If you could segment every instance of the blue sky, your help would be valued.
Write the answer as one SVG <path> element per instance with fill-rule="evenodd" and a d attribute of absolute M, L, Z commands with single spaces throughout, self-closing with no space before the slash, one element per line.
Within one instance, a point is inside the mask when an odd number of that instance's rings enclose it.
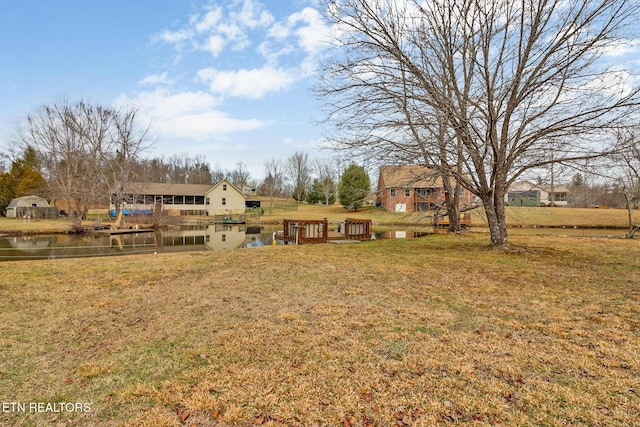
<path fill-rule="evenodd" d="M 212 166 L 230 170 L 242 161 L 257 179 L 262 175 L 264 162 L 273 158 L 284 159 L 297 151 L 306 151 L 312 157 L 330 157 L 331 153 L 320 150 L 322 129 L 315 124 L 322 116 L 309 89 L 314 82 L 314 69 L 324 46 L 321 41 L 327 30 L 321 18 L 314 0 L 273 1 L 243 0 L 216 1 L 156 0 L 22 0 L 0 2 L 0 145 L 6 147 L 13 125 L 41 106 L 67 99 L 72 102 L 80 100 L 110 106 L 137 105 L 143 123 L 150 122 L 156 142 L 147 156 L 182 154 L 206 156 Z"/>
<path fill-rule="evenodd" d="M 323 129 L 315 123 L 323 117 L 310 90 L 314 82 L 314 70 L 326 45 L 322 41 L 328 31 L 318 11 L 318 0 L 162 0 L 0 0 L 0 149 L 6 147 L 14 125 L 41 106 L 66 99 L 72 102 L 80 100 L 110 106 L 137 105 L 141 124 L 150 124 L 156 142 L 146 156 L 205 155 L 213 167 L 232 170 L 239 161 L 246 165 L 254 178 L 262 178 L 265 161 L 274 158 L 284 160 L 296 151 L 305 151 L 313 158 L 330 158 L 332 153 L 321 149 Z M 605 59 L 620 64 L 620 73 L 608 75 L 616 79 L 613 89 L 637 84 L 639 41 L 631 39 L 621 43 L 618 49 L 604 52 Z M 594 84 L 602 85 L 597 77 Z"/>

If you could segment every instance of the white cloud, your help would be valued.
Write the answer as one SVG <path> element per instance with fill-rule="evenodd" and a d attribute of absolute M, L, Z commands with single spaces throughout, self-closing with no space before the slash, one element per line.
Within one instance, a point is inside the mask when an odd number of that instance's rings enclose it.
<path fill-rule="evenodd" d="M 208 52 L 213 58 L 226 60 L 239 52 L 249 57 L 252 63 L 262 60 L 264 64 L 262 70 L 239 70 L 225 73 L 217 72 L 215 76 L 208 77 L 214 91 L 254 98 L 262 96 L 266 93 L 281 90 L 293 81 L 314 73 L 320 54 L 326 46 L 323 42 L 327 39 L 330 29 L 325 23 L 319 11 L 311 7 L 306 7 L 291 14 L 276 18 L 266 7 L 264 2 L 256 0 L 236 0 L 228 2 L 214 1 L 201 13 L 191 16 L 189 21 L 182 29 L 175 31 L 164 31 L 158 39 L 175 46 L 182 55 L 187 54 L 183 49 L 190 41 L 191 53 Z M 257 89 L 257 93 L 251 95 L 239 89 L 233 82 L 253 74 L 261 74 L 260 78 L 266 77 L 264 84 L 274 85 L 271 89 L 262 86 L 260 81 L 251 82 L 250 90 Z M 284 67 L 291 70 L 283 73 Z M 297 78 L 291 79 L 294 74 Z"/>
<path fill-rule="evenodd" d="M 241 10 L 233 13 L 232 16 L 236 20 L 245 26 L 251 28 L 262 27 L 266 27 L 273 23 L 275 19 L 272 14 L 265 10 L 263 5 L 259 2 L 252 0 L 244 0 L 242 4 Z"/>
<path fill-rule="evenodd" d="M 186 29 L 182 29 L 174 32 L 166 30 L 160 34 L 159 39 L 167 43 L 174 44 L 178 44 L 185 41 L 190 39 L 193 35 L 192 31 Z"/>
<path fill-rule="evenodd" d="M 313 73 L 318 61 L 318 56 L 325 48 L 331 28 L 325 24 L 321 14 L 315 9 L 308 7 L 300 11 L 292 14 L 285 21 L 274 23 L 265 34 L 268 41 L 260 45 L 261 52 L 269 61 L 274 62 L 281 56 L 298 53 L 299 74 L 309 75 Z"/>
<path fill-rule="evenodd" d="M 282 140 L 282 145 L 289 147 L 293 147 L 297 149 L 307 149 L 318 148 L 322 142 L 319 140 L 309 140 L 301 141 L 297 140 L 292 137 L 287 137 Z"/>
<path fill-rule="evenodd" d="M 288 22 L 292 27 L 301 22 L 305 25 L 298 27 L 295 31 L 299 46 L 309 53 L 315 53 L 322 49 L 330 30 L 325 24 L 323 18 L 317 10 L 308 7 L 294 14 L 289 17 Z"/>
<path fill-rule="evenodd" d="M 636 53 L 640 46 L 640 40 L 624 39 L 617 43 L 610 45 L 603 49 L 603 55 L 610 57 L 621 57 L 631 53 Z"/>
<path fill-rule="evenodd" d="M 164 84 L 169 84 L 172 82 L 168 78 L 168 74 L 169 73 L 165 72 L 161 74 L 150 75 L 145 77 L 138 82 L 142 86 L 152 86 Z"/>
<path fill-rule="evenodd" d="M 204 49 L 208 51 L 215 57 L 222 52 L 225 45 L 225 41 L 220 35 L 214 35 L 209 37 L 204 47 Z"/>
<path fill-rule="evenodd" d="M 616 98 L 621 98 L 629 95 L 637 84 L 636 79 L 630 71 L 620 67 L 614 67 L 614 68 L 605 73 L 601 73 L 595 78 L 583 86 L 582 89 L 599 92 L 606 96 Z"/>
<path fill-rule="evenodd" d="M 260 98 L 270 92 L 276 92 L 285 90 L 297 80 L 289 71 L 268 66 L 258 69 L 243 69 L 236 71 L 223 71 L 211 68 L 200 70 L 197 75 L 201 80 L 209 83 L 210 90 L 214 93 L 224 96 L 231 96 L 255 99 Z"/>
<path fill-rule="evenodd" d="M 209 31 L 215 28 L 215 27 L 219 22 L 222 17 L 222 9 L 219 7 L 217 7 L 207 13 L 202 20 L 198 21 L 195 25 L 195 29 L 200 33 Z"/>
<path fill-rule="evenodd" d="M 281 22 L 275 22 L 267 31 L 267 36 L 272 38 L 281 40 L 287 38 L 291 32 L 288 26 Z"/>
<path fill-rule="evenodd" d="M 150 92 L 142 92 L 133 97 L 122 95 L 116 100 L 115 105 L 136 105 L 139 109 L 140 117 L 142 122 L 151 122 L 152 131 L 162 137 L 170 137 L 190 138 L 201 140 L 217 135 L 258 129 L 265 126 L 265 122 L 255 119 L 246 120 L 233 118 L 227 113 L 218 109 L 218 99 L 204 92 L 181 92 L 173 93 L 163 89 Z"/>

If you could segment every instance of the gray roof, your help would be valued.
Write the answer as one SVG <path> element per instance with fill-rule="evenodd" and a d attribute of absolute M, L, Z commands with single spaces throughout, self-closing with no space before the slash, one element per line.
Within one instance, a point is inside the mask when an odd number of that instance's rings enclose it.
<path fill-rule="evenodd" d="M 24 202 L 30 204 L 35 202 L 36 203 L 40 203 L 45 202 L 48 207 L 48 203 L 47 200 L 39 196 L 34 195 L 30 195 L 28 196 L 24 196 L 16 198 L 15 198 L 11 201 L 7 207 L 8 208 L 12 208 L 19 207 L 21 203 L 19 202 Z"/>
<path fill-rule="evenodd" d="M 214 187 L 214 184 L 179 184 L 157 183 L 130 183 L 125 187 L 125 192 L 129 194 L 150 195 L 171 195 L 200 196 L 205 195 L 207 191 Z"/>

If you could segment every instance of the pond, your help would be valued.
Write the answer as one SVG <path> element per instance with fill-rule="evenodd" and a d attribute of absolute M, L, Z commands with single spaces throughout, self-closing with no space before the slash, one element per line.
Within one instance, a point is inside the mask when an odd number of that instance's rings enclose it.
<path fill-rule="evenodd" d="M 17 260 L 50 259 L 138 254 L 216 250 L 225 250 L 257 247 L 271 245 L 273 241 L 273 233 L 282 228 L 277 226 L 215 225 L 208 226 L 186 226 L 158 229 L 150 232 L 116 235 L 74 235 L 60 234 L 0 237 L 0 261 Z M 626 230 L 612 229 L 510 229 L 509 234 L 547 234 L 586 237 L 624 237 Z M 431 234 L 432 230 L 383 228 L 375 227 L 373 239 L 394 239 L 417 238 Z M 486 230 L 473 228 L 473 232 L 489 232 Z"/>
<path fill-rule="evenodd" d="M 108 235 L 96 235 L 92 234 L 78 235 L 57 234 L 47 235 L 15 236 L 0 238 L 0 261 L 11 260 L 46 259 L 133 254 L 137 254 L 208 250 L 223 250 L 270 245 L 272 241 L 272 232 L 266 231 L 259 227 L 248 227 L 244 225 L 212 225 L 210 226 L 184 226 L 130 234 Z"/>
<path fill-rule="evenodd" d="M 96 235 L 92 234 L 76 235 L 58 234 L 0 237 L 0 261 L 17 260 L 50 259 L 120 255 L 215 250 L 224 250 L 259 247 L 272 245 L 274 232 L 283 229 L 279 226 L 213 225 L 206 226 L 194 225 L 157 229 L 152 232 L 112 235 Z M 429 232 L 384 229 L 376 231 L 373 237 L 377 239 L 392 238 L 415 238 L 429 234 Z"/>

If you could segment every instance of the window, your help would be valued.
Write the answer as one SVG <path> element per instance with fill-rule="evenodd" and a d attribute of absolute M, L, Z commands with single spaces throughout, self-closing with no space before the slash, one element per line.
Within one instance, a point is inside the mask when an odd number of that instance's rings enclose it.
<path fill-rule="evenodd" d="M 410 189 L 405 189 L 405 197 L 410 197 Z"/>
<path fill-rule="evenodd" d="M 210 198 L 208 197 L 206 197 L 205 202 L 206 205 L 210 205 Z"/>
<path fill-rule="evenodd" d="M 223 184 L 223 191 L 226 191 L 227 189 L 227 185 L 225 184 Z"/>
<path fill-rule="evenodd" d="M 390 195 L 391 197 L 395 197 L 396 195 L 396 190 L 397 189 L 394 188 L 390 189 Z"/>
<path fill-rule="evenodd" d="M 195 204 L 198 205 L 203 205 L 205 203 L 205 199 L 204 196 L 195 196 Z"/>
<path fill-rule="evenodd" d="M 226 205 L 226 198 L 222 198 L 222 204 L 223 206 Z"/>
<path fill-rule="evenodd" d="M 429 197 L 433 195 L 433 189 L 431 188 L 417 188 L 419 189 L 415 189 L 415 192 L 418 196 L 423 197 Z"/>

